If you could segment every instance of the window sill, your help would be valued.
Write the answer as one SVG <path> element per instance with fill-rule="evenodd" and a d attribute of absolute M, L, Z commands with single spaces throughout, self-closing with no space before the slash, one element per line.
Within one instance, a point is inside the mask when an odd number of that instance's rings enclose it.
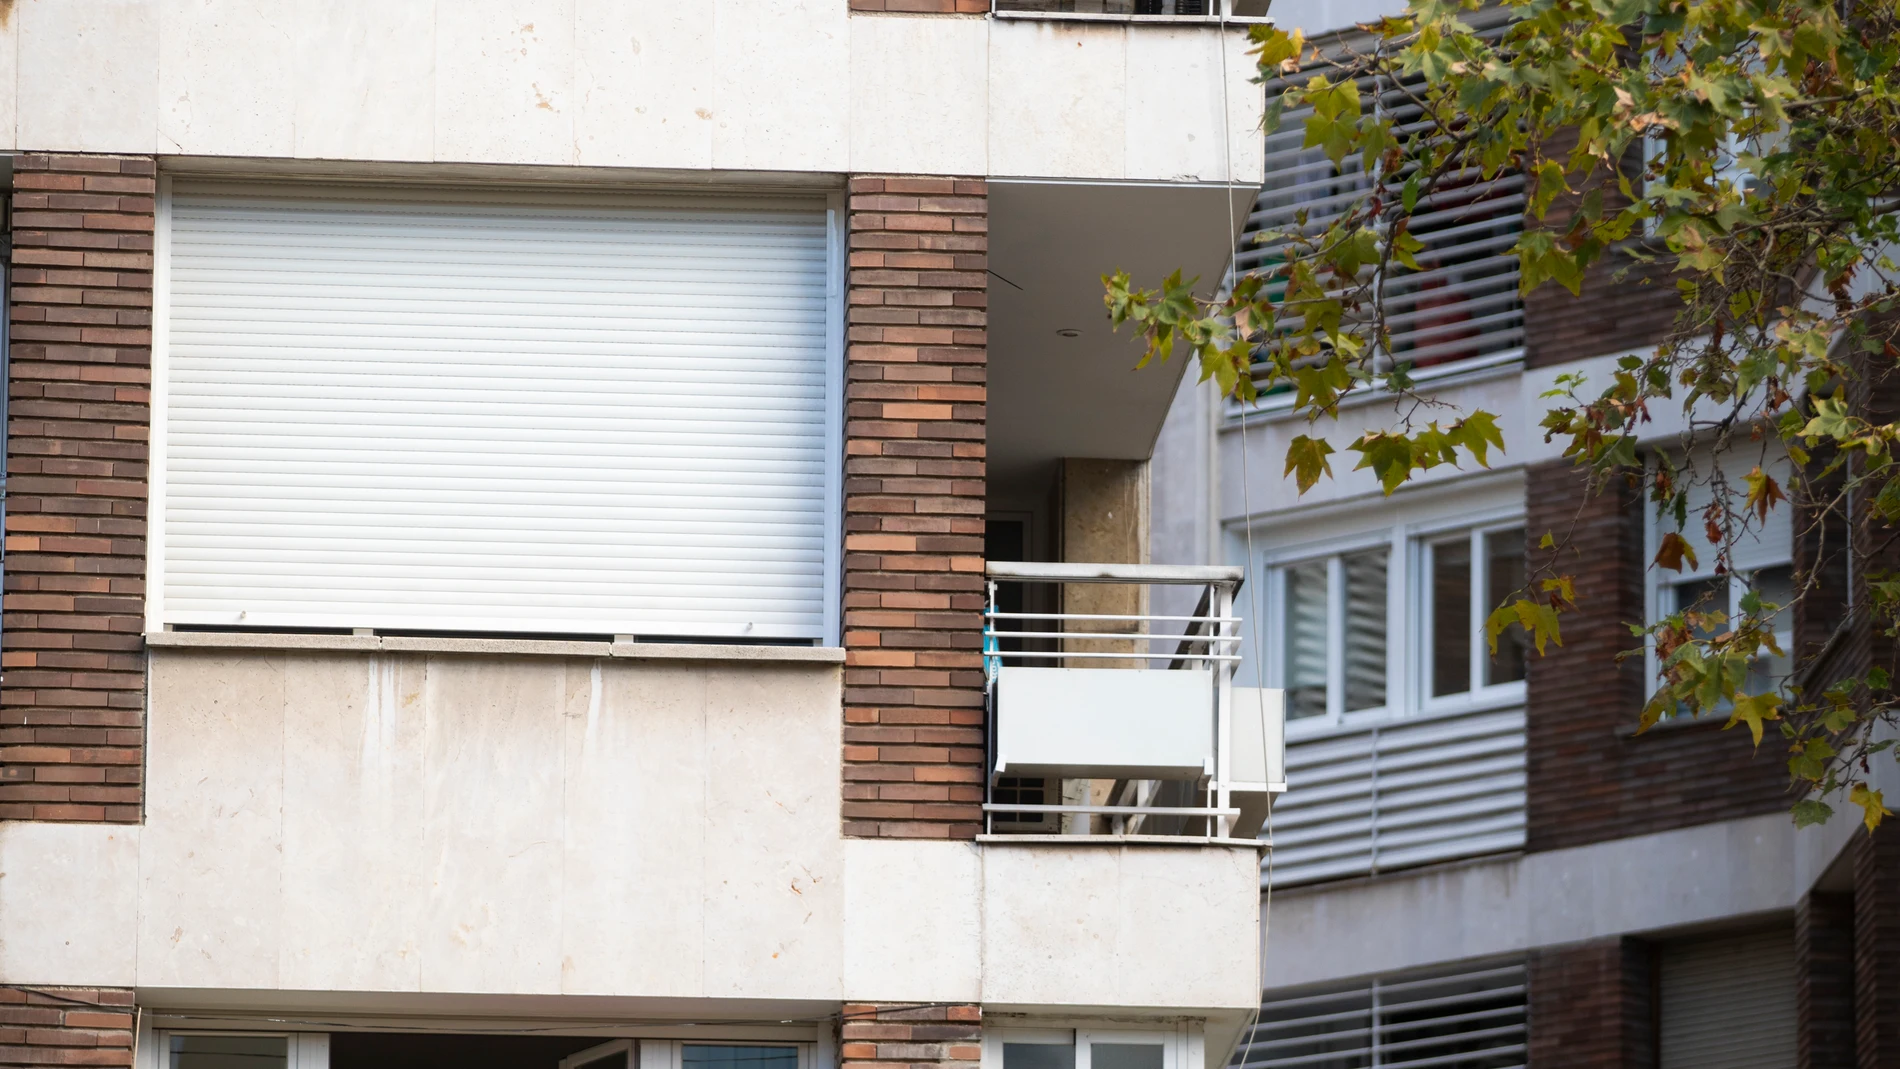
<path fill-rule="evenodd" d="M 1517 348 L 1456 363 L 1420 370 L 1412 375 L 1415 386 L 1420 389 L 1470 384 L 1520 374 L 1523 370 L 1525 349 Z M 1229 426 L 1307 418 L 1293 408 L 1294 395 L 1289 391 L 1260 401 L 1250 408 L 1229 402 L 1224 423 Z M 1357 389 L 1338 404 L 1340 411 L 1398 399 L 1398 395 L 1382 388 L 1374 387 Z"/>
<path fill-rule="evenodd" d="M 1143 15 L 1077 12 L 1056 12 L 993 10 L 990 14 L 992 18 L 1012 20 L 1078 22 L 1180 26 L 1229 26 L 1244 27 L 1259 24 L 1274 24 L 1272 16 L 1229 16 L 1224 18 L 1216 15 Z"/>
<path fill-rule="evenodd" d="M 1696 717 L 1678 717 L 1660 721 L 1646 731 L 1640 731 L 1637 724 L 1626 724 L 1615 729 L 1618 739 L 1636 740 L 1661 733 L 1670 733 L 1696 729 L 1720 729 L 1728 725 L 1728 717 L 1717 713 Z"/>
<path fill-rule="evenodd" d="M 976 842 L 983 845 L 1061 846 L 1070 847 L 1093 846 L 1159 846 L 1192 847 L 1210 846 L 1255 848 L 1264 852 L 1272 845 L 1264 839 L 1247 839 L 1206 836 L 1132 835 L 1100 834 L 1096 835 L 1036 834 L 978 834 Z"/>
<path fill-rule="evenodd" d="M 643 659 L 648 660 L 770 662 L 841 664 L 845 660 L 843 648 L 730 644 L 618 642 L 469 637 L 432 637 L 275 633 L 173 632 L 149 632 L 144 636 L 148 647 L 176 649 L 297 651 L 308 652 L 362 652 Z"/>

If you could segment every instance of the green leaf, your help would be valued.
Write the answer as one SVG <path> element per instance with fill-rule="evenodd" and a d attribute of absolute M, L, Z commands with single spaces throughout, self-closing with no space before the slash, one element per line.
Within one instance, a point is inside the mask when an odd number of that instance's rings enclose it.
<path fill-rule="evenodd" d="M 1823 824 L 1834 814 L 1832 808 L 1824 803 L 1814 799 L 1804 799 L 1795 803 L 1791 810 L 1796 827 L 1805 827 Z"/>
<path fill-rule="evenodd" d="M 1305 435 L 1294 437 L 1288 447 L 1285 473 L 1295 475 L 1299 492 L 1303 494 L 1314 485 L 1322 474 L 1330 476 L 1331 472 L 1329 457 L 1334 451 L 1331 445 L 1322 439 L 1315 439 Z"/>
<path fill-rule="evenodd" d="M 1415 454 L 1413 441 L 1405 434 L 1373 431 L 1367 433 L 1353 443 L 1349 448 L 1361 454 L 1361 460 L 1354 470 L 1370 468 L 1388 496 L 1407 481 L 1411 471 Z"/>

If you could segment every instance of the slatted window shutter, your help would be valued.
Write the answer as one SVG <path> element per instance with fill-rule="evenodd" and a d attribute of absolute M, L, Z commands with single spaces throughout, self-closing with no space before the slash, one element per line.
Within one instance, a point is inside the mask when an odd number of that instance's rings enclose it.
<path fill-rule="evenodd" d="M 1409 232 L 1426 246 L 1416 257 L 1421 270 L 1395 267 L 1385 287 L 1391 344 L 1382 364 L 1407 363 L 1421 369 L 1481 359 L 1500 361 L 1520 356 L 1525 337 L 1523 310 L 1518 296 L 1519 266 L 1512 248 L 1522 230 L 1526 201 L 1523 175 L 1508 170 L 1488 178 L 1474 170 L 1451 176 L 1417 205 Z M 1270 232 L 1319 234 L 1375 182 L 1355 155 L 1335 166 L 1320 148 L 1303 146 L 1310 106 L 1287 107 L 1266 141 L 1265 182 L 1247 219 L 1234 266 L 1241 273 L 1269 268 L 1286 261 L 1287 241 L 1265 236 Z M 1401 139 L 1427 130 L 1422 109 L 1409 98 L 1423 79 L 1408 79 L 1404 85 L 1360 83 L 1368 111 L 1375 106 L 1392 116 Z M 1268 100 L 1312 76 L 1311 70 L 1267 82 Z M 1381 179 L 1395 194 L 1405 175 Z"/>
<path fill-rule="evenodd" d="M 1526 1060 L 1526 972 L 1520 960 L 1475 967 L 1468 965 L 1272 994 L 1263 1003 L 1258 1022 L 1234 1053 L 1231 1069 L 1425 1069 L 1521 1069 Z"/>
<path fill-rule="evenodd" d="M 1663 944 L 1660 950 L 1660 1067 L 1666 1069 L 1791 1069 L 1796 1063 L 1797 1038 L 1795 944 L 1791 926 L 1754 932 Z"/>
<path fill-rule="evenodd" d="M 821 640 L 829 633 L 837 563 L 835 245 L 823 197 L 479 195 L 471 192 L 180 184 L 172 190 L 164 234 L 161 331 L 156 624 L 713 637 L 741 640 Z"/>

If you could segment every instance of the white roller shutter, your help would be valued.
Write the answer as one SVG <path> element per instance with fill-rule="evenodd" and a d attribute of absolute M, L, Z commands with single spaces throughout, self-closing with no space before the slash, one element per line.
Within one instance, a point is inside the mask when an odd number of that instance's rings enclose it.
<path fill-rule="evenodd" d="M 1795 945 L 1791 926 L 1751 933 L 1663 944 L 1660 950 L 1660 1064 L 1663 1069 L 1794 1069 L 1797 1039 Z"/>
<path fill-rule="evenodd" d="M 833 239 L 823 197 L 502 197 L 460 193 L 178 184 L 163 227 L 159 369 L 157 624 L 807 639 L 827 637 L 836 567 L 837 376 Z"/>

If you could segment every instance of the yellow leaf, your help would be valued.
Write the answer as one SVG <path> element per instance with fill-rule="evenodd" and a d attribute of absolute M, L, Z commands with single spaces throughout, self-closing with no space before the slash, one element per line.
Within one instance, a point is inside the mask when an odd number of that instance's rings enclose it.
<path fill-rule="evenodd" d="M 1863 822 L 1870 833 L 1876 830 L 1883 817 L 1892 815 L 1892 811 L 1886 808 L 1883 803 L 1882 792 L 1868 788 L 1864 783 L 1856 783 L 1850 793 L 1850 801 L 1863 808 Z"/>

